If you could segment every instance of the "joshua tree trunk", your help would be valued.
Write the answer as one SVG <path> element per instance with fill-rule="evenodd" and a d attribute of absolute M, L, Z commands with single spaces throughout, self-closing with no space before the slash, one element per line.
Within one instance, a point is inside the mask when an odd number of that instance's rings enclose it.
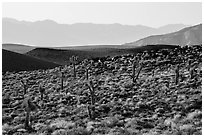
<path fill-rule="evenodd" d="M 191 60 L 188 60 L 188 71 L 190 71 L 191 65 Z"/>
<path fill-rule="evenodd" d="M 43 100 L 43 93 L 41 91 L 41 100 Z"/>
<path fill-rule="evenodd" d="M 29 126 L 30 118 L 30 112 L 26 112 L 25 125 L 25 129 L 29 129 L 30 125 Z"/>
<path fill-rule="evenodd" d="M 91 96 L 91 104 L 94 105 L 95 103 L 95 98 L 94 91 L 92 91 Z"/>
<path fill-rule="evenodd" d="M 75 63 L 73 64 L 74 72 L 74 78 L 76 78 L 76 70 Z"/>
<path fill-rule="evenodd" d="M 190 71 L 190 79 L 193 79 L 194 75 L 194 68 L 191 68 Z"/>
<path fill-rule="evenodd" d="M 93 120 L 95 119 L 95 108 L 91 105 L 90 107 L 90 104 L 87 108 L 89 117 L 92 121 Z"/>
<path fill-rule="evenodd" d="M 64 76 L 62 72 L 61 77 L 61 88 L 63 91 L 63 78 Z"/>
<path fill-rule="evenodd" d="M 87 108 L 89 118 L 92 119 L 91 110 L 89 105 Z"/>
<path fill-rule="evenodd" d="M 26 88 L 27 88 L 25 83 L 24 86 L 24 96 L 26 93 Z"/>
<path fill-rule="evenodd" d="M 73 64 L 74 74 L 74 78 L 76 78 L 76 68 L 75 67 L 77 66 L 75 66 L 78 60 L 78 57 L 77 56 L 73 56 L 70 58 L 70 62 Z"/>
<path fill-rule="evenodd" d="M 135 82 L 135 63 L 133 63 L 132 70 L 132 78 L 134 84 Z"/>
<path fill-rule="evenodd" d="M 95 103 L 95 96 L 94 98 L 95 94 L 94 96 L 94 90 L 91 84 L 90 83 L 90 87 L 89 85 L 88 87 L 90 91 L 91 99 L 91 104 L 94 105 Z"/>
<path fill-rule="evenodd" d="M 176 73 L 175 82 L 176 86 L 179 82 L 179 66 L 177 66 L 175 72 Z"/>
<path fill-rule="evenodd" d="M 142 65 L 141 65 L 138 72 L 135 80 L 138 79 L 140 73 L 142 69 Z"/>
<path fill-rule="evenodd" d="M 91 104 L 92 105 L 88 106 L 88 111 L 90 119 L 94 120 L 95 118 L 95 106 L 94 108 L 95 102 L 95 96 L 94 87 L 92 82 L 91 80 L 88 86 L 89 90 L 90 90 L 91 100 Z"/>
<path fill-rule="evenodd" d="M 86 79 L 88 80 L 89 79 L 88 68 L 86 68 Z"/>

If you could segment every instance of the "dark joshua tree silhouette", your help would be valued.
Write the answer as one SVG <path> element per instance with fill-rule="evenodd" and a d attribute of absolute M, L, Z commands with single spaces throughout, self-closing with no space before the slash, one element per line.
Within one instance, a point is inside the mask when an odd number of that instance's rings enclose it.
<path fill-rule="evenodd" d="M 22 106 L 24 109 L 26 114 L 25 123 L 25 129 L 32 129 L 32 124 L 30 112 L 31 114 L 32 111 L 36 111 L 37 110 L 37 106 L 33 103 L 29 97 L 27 98 L 25 98 L 22 104 Z"/>
<path fill-rule="evenodd" d="M 78 57 L 76 56 L 72 56 L 70 59 L 70 61 L 73 65 L 73 69 L 74 73 L 73 71 L 74 75 L 74 78 L 76 78 L 76 64 L 78 60 Z"/>

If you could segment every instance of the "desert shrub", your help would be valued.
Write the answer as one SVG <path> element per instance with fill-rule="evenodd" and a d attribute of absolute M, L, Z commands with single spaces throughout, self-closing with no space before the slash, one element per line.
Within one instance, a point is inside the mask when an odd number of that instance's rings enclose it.
<path fill-rule="evenodd" d="M 195 118 L 200 118 L 201 120 L 202 116 L 202 112 L 199 110 L 195 110 L 195 111 L 188 114 L 186 119 L 189 120 L 193 120 Z"/>
<path fill-rule="evenodd" d="M 2 127 L 2 134 L 4 135 L 9 133 L 13 128 L 14 127 L 10 126 L 6 123 L 7 124 L 3 124 Z"/>
<path fill-rule="evenodd" d="M 116 126 L 119 120 L 117 117 L 106 117 L 105 119 L 101 121 L 101 125 L 107 127 L 112 127 Z"/>
<path fill-rule="evenodd" d="M 61 128 L 66 129 L 71 129 L 76 127 L 75 123 L 74 123 L 70 121 L 66 121 L 62 119 L 57 119 L 51 123 L 50 126 L 51 127 L 61 129 Z"/>

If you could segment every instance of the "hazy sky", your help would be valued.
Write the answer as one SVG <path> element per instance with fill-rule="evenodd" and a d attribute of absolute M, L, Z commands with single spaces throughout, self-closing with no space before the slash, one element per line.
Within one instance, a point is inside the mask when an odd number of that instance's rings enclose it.
<path fill-rule="evenodd" d="M 2 3 L 2 17 L 9 17 L 14 18 L 20 20 L 35 21 L 39 20 L 50 19 L 55 21 L 59 23 L 67 24 L 80 23 L 90 23 L 107 24 L 118 23 L 126 25 L 144 25 L 152 27 L 158 27 L 169 24 L 175 24 L 180 23 L 188 25 L 193 25 L 198 24 L 202 22 L 202 3 L 189 3 L 185 2 L 177 3 L 178 2 L 171 3 L 167 2 L 163 3 L 121 3 L 123 2 L 117 3 L 82 3 L 52 3 L 54 2 L 46 3 L 41 2 L 37 3 L 32 2 L 26 3 L 14 3 L 8 2 L 10 3 Z"/>

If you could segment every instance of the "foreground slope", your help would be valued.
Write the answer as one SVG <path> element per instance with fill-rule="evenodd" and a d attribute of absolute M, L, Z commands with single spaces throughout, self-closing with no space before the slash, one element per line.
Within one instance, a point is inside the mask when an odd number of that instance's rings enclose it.
<path fill-rule="evenodd" d="M 133 42 L 125 44 L 127 46 L 134 46 L 132 47 L 148 45 L 163 44 L 170 44 L 183 46 L 188 45 L 197 45 L 202 44 L 202 24 L 200 24 L 195 26 L 185 28 L 179 31 L 172 33 L 161 35 L 155 35 L 144 38 L 135 42 Z"/>
<path fill-rule="evenodd" d="M 129 55 L 118 56 L 113 58 L 106 58 L 103 64 L 96 61 L 92 62 L 89 71 L 89 80 L 93 81 L 95 100 L 95 104 L 91 106 L 90 92 L 87 83 L 85 72 L 85 66 L 88 64 L 80 64 L 76 65 L 77 77 L 73 79 L 73 70 L 72 66 L 64 66 L 59 72 L 59 68 L 27 72 L 9 73 L 2 74 L 2 134 L 18 135 L 22 134 L 26 135 L 30 134 L 45 135 L 85 135 L 89 134 L 96 135 L 100 134 L 119 135 L 181 135 L 202 135 L 202 46 L 193 46 L 188 48 L 179 48 L 167 50 L 161 50 L 154 52 L 136 53 L 137 57 L 141 58 L 140 63 L 143 63 L 143 67 L 135 83 L 132 83 L 132 62 L 135 56 Z M 21 106 L 24 96 L 30 97 L 32 102 L 39 106 L 38 110 L 32 114 L 32 126 L 33 130 L 24 130 L 25 112 Z M 28 79 L 28 91 L 25 96 L 20 81 L 23 79 Z M 176 65 L 180 65 L 179 70 L 180 74 L 179 79 L 179 83 L 175 85 L 175 71 Z M 45 93 L 42 100 L 39 92 L 39 85 L 43 85 L 45 89 Z M 94 109 L 93 115 L 95 119 L 90 119 L 90 114 L 88 110 L 88 106 Z M 61 90 L 61 72 L 64 72 L 64 88 Z M 193 61 L 189 66 L 193 71 L 188 71 L 189 60 Z M 137 74 L 139 67 L 136 67 Z"/>
<path fill-rule="evenodd" d="M 58 64 L 53 63 L 45 61 L 31 57 L 30 56 L 17 53 L 2 49 L 2 70 L 3 72 L 8 71 L 15 71 L 30 70 L 43 69 L 52 68 L 58 66 Z"/>

